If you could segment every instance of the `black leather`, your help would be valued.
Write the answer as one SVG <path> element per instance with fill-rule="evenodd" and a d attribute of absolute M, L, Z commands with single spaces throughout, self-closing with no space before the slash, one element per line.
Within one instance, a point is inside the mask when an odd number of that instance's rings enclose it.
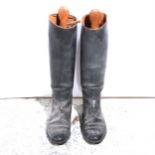
<path fill-rule="evenodd" d="M 67 29 L 64 29 L 56 25 L 51 22 L 49 22 L 49 43 L 50 59 L 51 81 L 51 85 L 53 92 L 53 101 L 51 105 L 52 106 L 50 115 L 47 121 L 47 126 L 46 130 L 47 136 L 49 140 L 52 144 L 63 144 L 69 139 L 70 135 L 70 126 L 71 112 L 72 92 L 74 73 L 75 60 L 76 40 L 76 26 L 71 27 Z"/>
<path fill-rule="evenodd" d="M 108 38 L 107 33 L 107 23 L 105 22 L 101 27 L 95 30 L 94 30 L 83 25 L 82 27 L 81 38 L 81 82 L 83 94 L 83 113 L 80 120 L 81 124 L 81 129 L 84 139 L 89 143 L 93 144 L 97 144 L 101 142 L 104 138 L 106 134 L 107 131 L 105 121 L 103 116 L 102 113 L 100 105 L 100 96 L 104 83 L 104 78 L 106 65 L 107 53 Z"/>

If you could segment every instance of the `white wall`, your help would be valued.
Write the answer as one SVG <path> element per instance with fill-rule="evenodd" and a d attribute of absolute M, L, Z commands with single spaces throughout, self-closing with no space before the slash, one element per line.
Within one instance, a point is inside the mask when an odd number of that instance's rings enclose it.
<path fill-rule="evenodd" d="M 48 45 L 48 15 L 51 13 L 56 12 L 59 7 L 63 5 L 68 6 L 71 13 L 75 15 L 80 19 L 84 14 L 88 13 L 91 9 L 96 8 L 103 10 L 108 14 L 109 36 L 109 46 L 106 76 L 105 79 L 105 88 L 103 92 L 104 96 L 155 96 L 155 0 L 97 0 L 93 1 L 83 0 L 74 1 L 70 0 L 50 0 L 46 1 L 42 0 L 2 0 L 0 3 L 0 97 L 16 97 L 39 96 L 49 96 L 51 93 L 50 87 L 49 68 Z M 76 74 L 74 93 L 75 97 L 80 95 L 80 88 L 77 82 L 77 77 L 79 70 Z"/>

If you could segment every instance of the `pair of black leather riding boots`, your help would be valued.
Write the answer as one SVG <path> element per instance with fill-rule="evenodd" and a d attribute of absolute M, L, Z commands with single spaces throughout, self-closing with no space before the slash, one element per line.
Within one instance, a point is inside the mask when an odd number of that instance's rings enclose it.
<path fill-rule="evenodd" d="M 56 144 L 60 145 L 65 143 L 69 139 L 70 135 L 71 122 L 72 92 L 74 75 L 75 61 L 76 46 L 77 28 L 76 23 L 67 28 L 63 28 L 57 25 L 57 15 L 55 14 L 50 15 L 49 28 L 49 37 L 50 59 L 51 80 L 52 86 L 53 95 L 50 115 L 47 121 L 46 133 L 49 140 L 52 144 Z M 105 122 L 102 113 L 100 105 L 100 96 L 102 88 L 103 88 L 105 71 L 107 54 L 107 21 L 102 21 L 101 25 L 96 29 L 91 29 L 88 14 L 83 19 L 81 35 L 81 74 L 81 82 L 83 97 L 83 112 L 80 118 L 80 122 L 81 130 L 83 137 L 88 143 L 93 144 L 97 144 L 101 142 L 104 138 L 107 130 Z M 70 22 L 76 21 L 76 17 L 69 15 Z"/>

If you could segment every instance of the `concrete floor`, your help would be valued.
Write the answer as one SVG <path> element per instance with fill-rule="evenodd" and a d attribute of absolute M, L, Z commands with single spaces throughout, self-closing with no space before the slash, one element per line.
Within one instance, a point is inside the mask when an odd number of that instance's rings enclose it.
<path fill-rule="evenodd" d="M 79 121 L 72 125 L 71 131 L 72 133 L 71 137 L 65 145 L 59 146 L 54 146 L 49 143 L 46 137 L 45 132 L 45 122 L 46 122 L 49 99 L 38 99 L 40 100 L 32 99 L 1 99 L 0 102 L 0 155 L 80 155 L 121 155 L 155 155 L 155 99 L 102 99 L 102 106 L 105 118 L 107 123 L 108 129 L 108 133 L 105 139 L 101 144 L 97 145 L 91 145 L 86 143 L 83 139 L 81 135 L 79 125 Z M 78 107 L 79 103 L 81 103 L 81 99 L 74 99 L 75 107 Z M 73 108 L 72 121 L 77 115 L 76 111 Z"/>

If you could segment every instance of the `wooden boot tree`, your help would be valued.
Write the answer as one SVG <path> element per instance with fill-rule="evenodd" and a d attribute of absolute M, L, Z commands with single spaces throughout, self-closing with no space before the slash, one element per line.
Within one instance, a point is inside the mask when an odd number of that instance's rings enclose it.
<path fill-rule="evenodd" d="M 70 13 L 68 9 L 69 8 L 64 7 L 60 7 L 58 10 L 58 12 L 59 26 L 61 26 L 63 28 L 67 28 L 80 22 L 79 20 L 70 22 L 69 20 L 70 14 Z M 96 29 L 100 27 L 103 22 L 104 22 L 106 17 L 105 14 L 96 9 L 95 9 L 91 11 L 90 10 L 89 16 L 88 14 L 91 25 L 92 30 L 93 29 Z"/>
<path fill-rule="evenodd" d="M 102 23 L 105 19 L 105 14 L 104 14 L 98 10 L 96 9 L 93 10 L 89 13 L 89 17 L 91 25 L 92 30 L 93 29 L 95 29 L 99 28 Z"/>
<path fill-rule="evenodd" d="M 60 26 L 64 28 L 67 28 L 67 24 L 70 12 L 69 14 L 69 12 L 68 8 L 64 7 L 60 7 L 58 11 L 58 15 L 59 21 L 60 22 L 59 25 Z"/>
<path fill-rule="evenodd" d="M 58 11 L 59 25 L 60 26 L 63 28 L 67 28 L 71 26 L 75 25 L 80 22 L 79 20 L 70 22 L 69 19 L 70 15 L 69 11 L 67 7 L 60 7 Z"/>

